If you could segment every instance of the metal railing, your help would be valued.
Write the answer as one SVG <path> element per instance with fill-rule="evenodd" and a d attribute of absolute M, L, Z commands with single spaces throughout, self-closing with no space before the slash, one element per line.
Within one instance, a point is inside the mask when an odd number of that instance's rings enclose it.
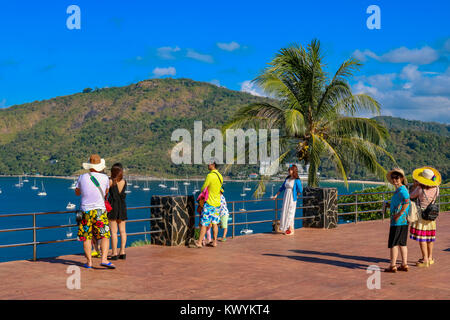
<path fill-rule="evenodd" d="M 33 241 L 24 243 L 0 245 L 0 248 L 18 247 L 29 246 L 33 246 L 33 261 L 37 261 L 37 246 L 44 244 L 61 243 L 74 241 L 78 238 L 44 241 L 37 241 L 37 230 L 57 229 L 73 227 L 78 227 L 78 224 L 72 224 L 48 226 L 43 226 L 41 227 L 37 226 L 36 219 L 37 216 L 57 214 L 76 214 L 76 210 L 71 211 L 57 211 L 45 212 L 29 213 L 7 214 L 0 215 L 0 218 L 27 216 L 33 216 L 33 226 L 22 228 L 0 229 L 0 233 L 26 231 L 33 231 Z M 133 219 L 127 220 L 127 223 L 143 222 L 148 221 L 154 221 L 163 220 L 160 216 L 159 218 L 155 218 Z M 137 232 L 131 233 L 127 233 L 127 236 L 142 235 L 162 232 L 162 230 L 155 230 L 151 231 Z M 163 205 L 154 205 L 152 206 L 130 207 L 126 210 L 138 210 L 156 208 L 161 208 Z"/>
<path fill-rule="evenodd" d="M 355 206 L 355 211 L 338 213 L 338 216 L 354 215 L 355 223 L 357 223 L 359 215 L 369 213 L 381 213 L 381 220 L 385 220 L 384 209 L 384 205 L 391 202 L 387 200 L 386 195 L 392 195 L 395 191 L 385 191 L 383 192 L 362 193 L 344 194 L 338 195 L 338 198 L 343 197 L 353 197 L 355 198 L 354 202 L 348 203 L 338 203 L 338 207 L 351 206 Z M 365 196 L 369 195 L 383 195 L 383 199 L 372 201 L 359 202 L 357 197 Z M 357 208 L 362 205 L 376 204 L 381 203 L 382 205 L 380 209 L 368 210 L 361 211 Z M 450 193 L 448 194 L 443 194 L 440 192 L 438 198 L 437 196 L 436 202 L 439 206 L 439 211 L 441 211 L 441 206 L 450 204 L 450 202 L 442 202 L 441 198 L 449 197 Z M 441 187 L 440 190 L 450 189 L 450 187 Z"/>
<path fill-rule="evenodd" d="M 268 199 L 243 200 L 229 201 L 228 200 L 227 205 L 231 205 L 232 209 L 229 213 L 232 218 L 232 222 L 227 225 L 232 228 L 231 237 L 234 238 L 236 233 L 236 226 L 243 225 L 248 225 L 266 223 L 273 223 L 278 220 L 278 211 L 282 211 L 282 208 L 278 208 L 278 200 L 284 200 L 279 198 L 273 199 Z M 260 213 L 263 212 L 274 212 L 274 219 L 259 220 L 255 221 L 236 222 L 235 216 L 239 214 L 249 214 Z M 243 203 L 271 202 L 272 201 L 275 203 L 273 208 L 250 210 L 236 211 L 236 204 Z M 306 216 L 301 217 L 295 217 L 294 220 L 301 220 L 315 218 L 314 216 Z M 312 209 L 317 208 L 317 206 L 300 206 L 295 209 Z M 309 196 L 299 196 L 297 202 L 301 199 L 309 199 L 315 197 Z M 198 218 L 201 216 L 196 213 L 195 217 Z M 197 225 L 195 229 L 200 229 Z"/>

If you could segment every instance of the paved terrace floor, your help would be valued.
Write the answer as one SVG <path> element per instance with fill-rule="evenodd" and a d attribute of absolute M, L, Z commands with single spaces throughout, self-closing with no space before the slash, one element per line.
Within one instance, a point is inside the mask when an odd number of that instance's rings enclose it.
<path fill-rule="evenodd" d="M 70 290 L 66 288 L 67 270 L 68 265 L 83 265 L 84 257 L 80 255 L 71 255 L 37 261 L 15 261 L 0 264 L 0 299 L 217 299 L 284 299 L 450 299 L 450 213 L 442 213 L 438 219 L 437 241 L 435 245 L 435 264 L 429 268 L 417 268 L 414 263 L 420 256 L 418 242 L 408 239 L 410 272 L 381 273 L 381 290 L 369 290 L 366 285 L 369 275 L 366 270 L 370 264 L 385 268 L 389 262 L 389 252 L 387 245 L 389 221 L 375 221 L 344 225 L 332 230 L 300 229 L 292 236 L 269 234 L 259 234 L 237 237 L 220 244 L 217 248 L 207 247 L 200 249 L 177 247 L 147 246 L 127 249 L 127 260 L 116 261 L 117 270 L 108 270 L 98 266 L 100 260 L 94 259 L 94 269 L 81 269 L 81 290 Z"/>

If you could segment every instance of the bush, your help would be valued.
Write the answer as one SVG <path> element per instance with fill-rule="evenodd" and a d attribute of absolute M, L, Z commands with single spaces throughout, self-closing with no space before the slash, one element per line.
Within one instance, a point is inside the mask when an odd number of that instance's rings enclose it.
<path fill-rule="evenodd" d="M 141 246 L 150 245 L 151 243 L 151 241 L 149 240 L 139 240 L 134 242 L 129 246 L 132 247 L 137 247 Z"/>

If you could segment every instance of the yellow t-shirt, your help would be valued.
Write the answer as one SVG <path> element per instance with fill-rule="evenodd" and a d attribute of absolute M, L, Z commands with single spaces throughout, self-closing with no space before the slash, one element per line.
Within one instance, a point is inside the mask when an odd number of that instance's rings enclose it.
<path fill-rule="evenodd" d="M 222 186 L 223 178 L 221 174 L 216 170 L 212 170 L 207 176 L 203 186 L 202 185 L 201 191 L 203 191 L 207 186 L 208 190 L 208 198 L 206 202 L 210 205 L 216 207 L 220 207 L 220 191 Z M 218 175 L 220 177 L 220 181 L 218 177 Z"/>

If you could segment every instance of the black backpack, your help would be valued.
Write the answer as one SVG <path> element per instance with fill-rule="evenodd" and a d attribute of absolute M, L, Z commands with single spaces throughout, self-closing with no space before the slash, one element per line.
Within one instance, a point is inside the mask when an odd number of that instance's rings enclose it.
<path fill-rule="evenodd" d="M 429 205 L 424 209 L 422 209 L 422 214 L 421 212 L 422 219 L 430 221 L 435 221 L 439 214 L 439 206 L 435 203 L 436 197 L 437 199 L 438 187 L 433 201 L 431 201 Z M 422 187 L 422 191 L 425 197 L 428 201 L 428 199 Z M 420 205 L 420 200 L 418 200 L 419 202 L 419 206 L 417 207 L 421 208 Z"/>

